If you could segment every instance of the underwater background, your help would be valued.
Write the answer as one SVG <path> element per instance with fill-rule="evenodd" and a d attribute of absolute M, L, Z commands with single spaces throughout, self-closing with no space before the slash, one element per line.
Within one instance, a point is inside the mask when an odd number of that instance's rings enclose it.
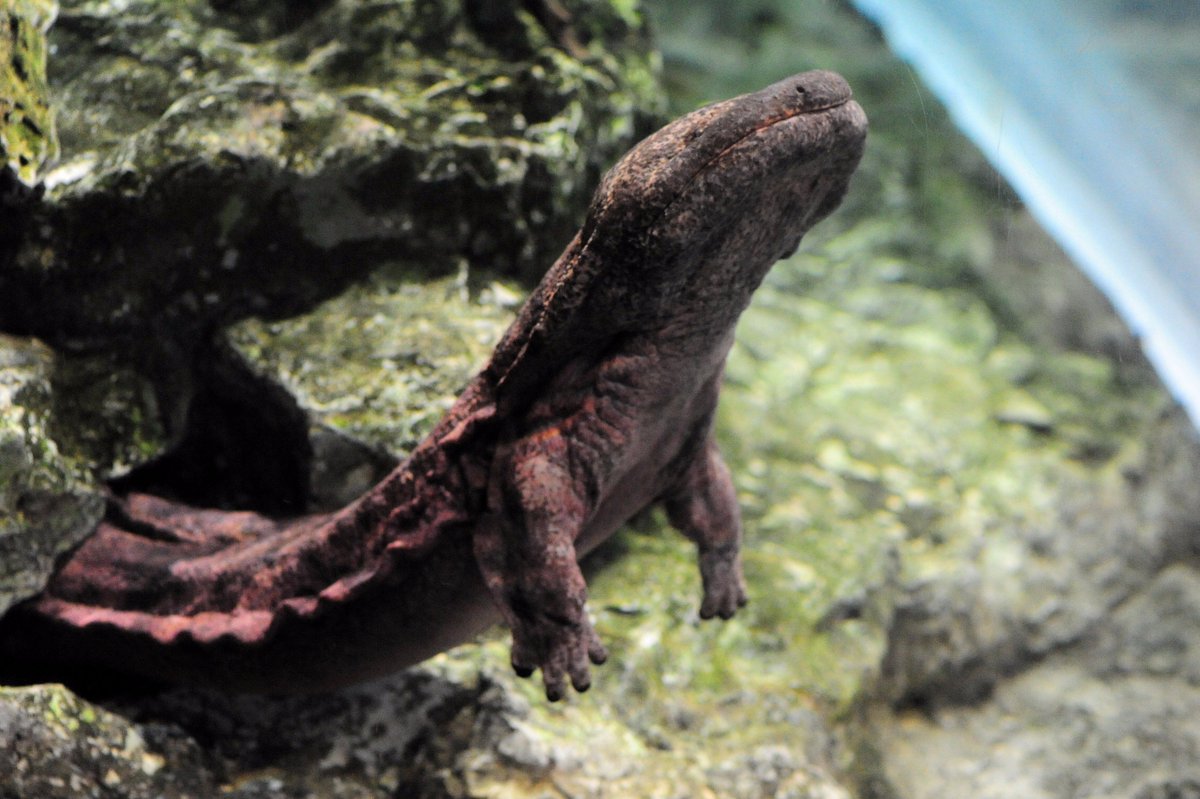
<path fill-rule="evenodd" d="M 929 0 L 856 0 L 857 7 L 880 24 L 892 48 L 911 63 L 948 109 L 952 117 L 1015 188 L 1042 223 L 1113 302 L 1141 340 L 1145 352 L 1195 421 L 1200 420 L 1200 225 L 1200 139 L 1194 133 L 1200 117 L 1200 6 L 1195 3 L 1099 0 L 1083 3 L 1012 0 L 986 4 Z"/>
<path fill-rule="evenodd" d="M 1195 421 L 1200 418 L 1200 224 L 1200 139 L 1193 134 L 1200 117 L 1200 4 L 1106 0 L 1083 3 L 1012 0 L 985 4 L 942 0 L 854 0 L 854 6 L 880 26 L 890 47 L 913 66 L 915 78 L 929 87 L 954 121 L 1010 183 L 1037 218 L 1116 306 L 1167 384 Z M 783 3 L 751 3 L 737 9 L 713 7 L 714 28 L 742 46 L 714 47 L 696 32 L 696 12 L 662 3 L 650 6 L 664 16 L 662 30 L 670 69 L 706 75 L 718 91 L 756 84 L 789 59 L 807 55 L 790 49 L 779 26 L 798 13 Z"/>
<path fill-rule="evenodd" d="M 827 0 L 576 0 L 564 3 L 589 37 L 589 58 L 572 58 L 516 3 L 384 0 L 315 3 L 14 0 L 4 11 L 37 22 L 12 52 L 49 54 L 48 77 L 29 58 L 0 76 L 55 112 L 58 134 L 21 141 L 24 174 L 46 182 L 46 198 L 0 230 L 0 607 L 35 592 L 55 561 L 99 516 L 101 481 L 177 451 L 197 428 L 242 454 L 289 452 L 280 469 L 310 479 L 314 506 L 343 503 L 393 465 L 432 425 L 492 348 L 525 294 L 569 236 L 601 171 L 664 119 L 811 68 L 843 73 L 872 120 L 867 152 L 845 204 L 769 275 L 739 327 L 719 410 L 718 433 L 744 512 L 750 605 L 731 623 L 701 623 L 694 551 L 656 512 L 639 518 L 586 563 L 596 626 L 612 653 L 587 695 L 556 706 L 511 673 L 504 629 L 387 680 L 315 698 L 231 697 L 182 690 L 138 702 L 95 704 L 58 685 L 0 689 L 0 742 L 1 789 L 40 796 L 564 797 L 1127 797 L 1135 799 L 1200 796 L 1200 442 L 1182 410 L 1195 369 L 1195 249 L 1187 253 L 1188 128 L 1197 108 L 1194 2 L 1090 4 L 1095 20 L 1054 17 L 1057 4 L 942 5 L 895 2 L 884 7 Z M 296 503 L 267 483 L 214 470 L 191 475 L 215 503 Z M 198 428 L 180 420 L 207 401 L 215 411 Z M 269 438 L 299 408 L 301 428 Z"/>

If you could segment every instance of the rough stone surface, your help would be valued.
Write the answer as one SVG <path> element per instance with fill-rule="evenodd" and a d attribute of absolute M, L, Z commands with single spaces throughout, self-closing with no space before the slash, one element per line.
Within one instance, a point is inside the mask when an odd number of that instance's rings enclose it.
<path fill-rule="evenodd" d="M 1010 549 L 1007 569 L 997 569 L 986 555 L 939 575 L 937 591 L 915 588 L 898 614 L 884 671 L 889 699 L 909 709 L 873 717 L 889 779 L 896 797 L 932 797 L 961 792 L 984 797 L 1172 796 L 1200 783 L 1200 673 L 1196 657 L 1200 650 L 1200 575 L 1195 566 L 1200 540 L 1200 506 L 1192 487 L 1200 470 L 1200 441 L 1181 412 L 1174 412 L 1148 433 L 1144 450 L 1109 475 L 1108 485 L 1080 487 L 1074 501 L 1058 508 L 1047 531 L 1019 526 L 980 552 Z"/>
<path fill-rule="evenodd" d="M 1044 499 L 1047 503 L 1025 518 L 1012 518 L 996 529 L 981 529 L 959 544 L 963 549 L 958 563 L 921 564 L 903 587 L 889 632 L 889 650 L 883 666 L 882 693 L 895 704 L 919 705 L 976 700 L 987 695 L 995 683 L 1011 672 L 1083 638 L 1113 610 L 1145 586 L 1162 567 L 1178 558 L 1178 534 L 1139 498 L 1141 478 L 1149 477 L 1156 491 L 1179 491 L 1176 480 L 1191 481 L 1186 472 L 1173 475 L 1142 464 L 1112 465 L 1082 481 L 1070 480 Z M 1195 458 L 1197 443 L 1182 417 L 1163 418 L 1160 431 L 1146 432 L 1185 457 Z"/>
<path fill-rule="evenodd" d="M 987 702 L 978 706 L 941 708 L 930 715 L 904 713 L 881 724 L 881 742 L 898 796 L 939 797 L 960 793 L 980 797 L 1026 797 L 1107 796 L 1136 798 L 1193 796 L 1200 785 L 1200 641 L 1195 621 L 1200 610 L 1200 571 L 1181 563 L 1167 568 L 1095 627 L 1086 644 L 1066 649 L 999 686 Z"/>
<path fill-rule="evenodd" d="M 9 0 L 0 11 L 0 172 L 8 170 L 27 185 L 36 183 L 42 164 L 56 153 L 56 143 L 53 115 L 49 101 L 46 74 L 47 30 L 55 17 L 56 3 L 52 0 Z"/>
<path fill-rule="evenodd" d="M 311 419 L 314 454 L 311 484 L 315 505 L 327 508 L 343 506 L 383 476 L 444 414 L 463 385 L 484 363 L 524 295 L 524 289 L 513 281 L 472 276 L 464 270 L 445 278 L 403 280 L 381 274 L 356 285 L 309 314 L 278 321 L 247 320 L 230 330 L 231 342 L 254 366 L 291 391 Z"/>
<path fill-rule="evenodd" d="M 83 459 L 56 436 L 52 386 L 54 356 L 50 350 L 36 341 L 0 335 L 0 612 L 39 589 L 51 571 L 56 557 L 83 538 L 99 519 L 102 503 Z"/>
<path fill-rule="evenodd" d="M 178 692 L 135 703 L 114 703 L 115 713 L 95 707 L 56 686 L 0 690 L 0 740 L 21 742 L 0 754 L 0 763 L 12 777 L 0 783 L 0 796 L 36 796 L 46 799 L 81 796 L 175 797 L 228 796 L 238 799 L 285 796 L 345 799 L 392 796 L 432 799 L 451 797 L 653 796 L 684 797 L 703 795 L 840 799 L 850 796 L 833 779 L 821 751 L 833 745 L 827 738 L 807 751 L 783 743 L 762 744 L 743 752 L 705 754 L 649 744 L 606 714 L 575 706 L 548 713 L 534 705 L 510 675 L 494 673 L 476 657 L 460 655 L 438 658 L 428 666 L 380 683 L 323 696 L 290 698 L 240 697 Z"/>
<path fill-rule="evenodd" d="M 172 339 L 253 314 L 279 316 L 310 305 L 367 273 L 384 255 L 431 269 L 453 270 L 459 261 L 534 275 L 566 240 L 599 172 L 644 132 L 654 113 L 652 66 L 640 32 L 604 3 L 581 7 L 580 27 L 597 29 L 586 62 L 569 58 L 518 4 L 504 4 L 514 35 L 495 41 L 498 26 L 471 13 L 480 4 L 443 1 L 318 2 L 281 10 L 283 4 L 171 3 L 63 2 L 49 37 L 56 54 L 49 69 L 62 150 L 57 166 L 45 175 L 48 192 L 0 285 L 0 311 L 8 330 L 32 333 L 56 341 L 139 334 L 153 317 L 158 335 Z"/>
<path fill-rule="evenodd" d="M 175 728 L 155 724 L 141 725 L 82 701 L 59 685 L 20 689 L 0 689 L 0 776 L 0 797 L 15 799 L 27 797 L 128 797 L 132 799 L 152 799 L 163 796 L 197 799 L 214 795 L 214 782 L 204 769 L 200 749 Z"/>

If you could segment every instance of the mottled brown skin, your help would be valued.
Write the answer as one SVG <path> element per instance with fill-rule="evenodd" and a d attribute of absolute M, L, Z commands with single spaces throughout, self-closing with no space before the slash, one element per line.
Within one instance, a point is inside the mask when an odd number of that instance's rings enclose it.
<path fill-rule="evenodd" d="M 51 679 L 103 670 L 233 690 L 303 691 L 327 688 L 393 671 L 460 643 L 500 617 L 513 629 L 512 666 L 524 676 L 540 667 L 549 699 L 589 687 L 589 663 L 602 663 L 606 653 L 587 617 L 585 583 L 577 561 L 641 509 L 662 502 L 671 523 L 697 544 L 703 588 L 701 616 L 729 618 L 747 600 L 739 557 L 741 526 L 733 484 L 713 440 L 712 421 L 734 324 L 772 263 L 795 250 L 804 232 L 838 206 L 862 151 L 867 121 L 840 76 L 813 71 L 686 115 L 639 144 L 603 179 L 579 233 L 530 297 L 487 365 L 411 457 L 360 499 L 336 513 L 284 520 L 243 513 L 195 509 L 143 494 L 114 501 L 104 522 L 59 568 L 44 591 L 0 619 L 0 670 L 10 679 Z"/>

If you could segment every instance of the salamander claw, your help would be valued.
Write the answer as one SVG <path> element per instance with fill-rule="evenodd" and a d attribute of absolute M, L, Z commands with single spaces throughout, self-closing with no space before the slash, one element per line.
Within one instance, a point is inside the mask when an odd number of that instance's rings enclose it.
<path fill-rule="evenodd" d="M 607 652 L 587 619 L 577 622 L 543 617 L 536 623 L 520 625 L 514 628 L 513 667 L 518 676 L 529 677 L 534 670 L 533 662 L 540 666 L 547 699 L 556 702 L 566 696 L 567 679 L 575 690 L 582 693 L 590 689 L 591 681 L 589 663 L 599 665 L 607 659 Z"/>
<path fill-rule="evenodd" d="M 700 553 L 700 567 L 704 592 L 699 615 L 703 619 L 710 619 L 716 616 L 726 620 L 732 618 L 738 609 L 746 605 L 748 601 L 739 553 L 736 547 L 721 547 Z"/>

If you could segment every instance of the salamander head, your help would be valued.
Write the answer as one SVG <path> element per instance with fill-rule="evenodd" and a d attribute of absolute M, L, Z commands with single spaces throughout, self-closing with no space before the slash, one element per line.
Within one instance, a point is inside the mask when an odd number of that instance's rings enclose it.
<path fill-rule="evenodd" d="M 752 144 L 761 151 L 764 143 L 756 137 L 777 124 L 789 122 L 784 133 L 776 132 L 770 152 L 758 154 L 772 165 L 801 158 L 823 131 L 806 133 L 824 114 L 849 105 L 857 111 L 847 109 L 837 115 L 855 118 L 841 138 L 856 140 L 860 151 L 866 125 L 865 115 L 851 100 L 851 91 L 845 80 L 833 72 L 815 71 L 792 76 L 759 91 L 705 106 L 672 122 L 633 148 L 605 177 L 595 195 L 584 228 L 589 233 L 592 228 L 627 229 L 642 228 L 678 199 L 699 176 L 714 169 L 727 170 L 723 162 L 730 149 L 740 144 Z"/>
<path fill-rule="evenodd" d="M 575 354 L 604 347 L 607 340 L 628 332 L 695 330 L 704 337 L 729 329 L 774 261 L 794 251 L 804 233 L 839 204 L 862 153 L 866 135 L 866 118 L 845 81 L 833 72 L 815 71 L 793 76 L 757 92 L 709 105 L 670 123 L 632 149 L 601 181 L 580 232 L 542 281 L 497 350 L 490 368 L 497 382 L 516 401 Z"/>
<path fill-rule="evenodd" d="M 605 284 L 647 300 L 657 295 L 662 303 L 642 305 L 654 317 L 715 312 L 714 303 L 725 303 L 735 317 L 772 263 L 794 251 L 804 233 L 838 206 L 861 156 L 866 136 L 866 118 L 845 81 L 834 73 L 821 71 L 798 74 L 757 92 L 705 107 L 674 121 L 634 149 L 609 173 L 598 191 L 583 230 L 585 247 L 605 263 Z M 724 289 L 717 297 L 698 297 L 695 290 L 703 285 Z"/>

